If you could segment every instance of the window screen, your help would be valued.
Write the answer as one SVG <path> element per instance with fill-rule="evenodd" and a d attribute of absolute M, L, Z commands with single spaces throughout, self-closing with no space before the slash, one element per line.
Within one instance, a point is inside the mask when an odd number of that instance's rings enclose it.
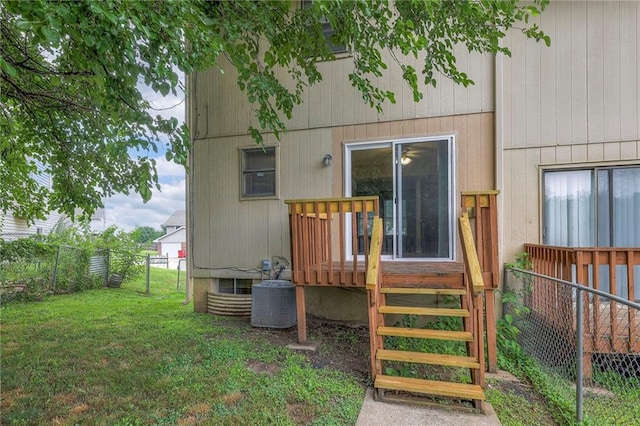
<path fill-rule="evenodd" d="M 276 147 L 267 147 L 263 148 L 242 149 L 242 197 L 263 197 L 276 196 Z"/>

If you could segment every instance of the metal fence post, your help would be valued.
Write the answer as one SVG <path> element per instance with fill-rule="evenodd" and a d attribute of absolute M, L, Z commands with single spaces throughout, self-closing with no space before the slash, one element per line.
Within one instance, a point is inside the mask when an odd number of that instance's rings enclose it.
<path fill-rule="evenodd" d="M 180 281 L 180 277 L 181 263 L 181 259 L 178 260 L 178 264 L 177 271 L 178 271 L 177 276 L 177 283 L 176 290 L 179 291 Z"/>
<path fill-rule="evenodd" d="M 577 359 L 576 368 L 576 420 L 579 425 L 582 421 L 583 417 L 583 363 L 584 353 L 583 330 L 584 326 L 583 321 L 583 291 L 577 288 L 576 293 L 576 336 L 577 348 L 576 355 Z"/>
<path fill-rule="evenodd" d="M 58 268 L 60 252 L 60 246 L 57 246 L 56 255 L 53 273 L 52 282 L 52 289 L 55 290 L 56 286 Z"/>
<path fill-rule="evenodd" d="M 146 276 L 146 294 L 149 295 L 150 293 L 150 254 L 147 254 L 146 257 L 146 269 L 147 267 Z"/>
<path fill-rule="evenodd" d="M 107 249 L 107 257 L 106 274 L 105 285 L 107 285 L 109 281 L 110 274 L 111 268 L 111 249 Z"/>

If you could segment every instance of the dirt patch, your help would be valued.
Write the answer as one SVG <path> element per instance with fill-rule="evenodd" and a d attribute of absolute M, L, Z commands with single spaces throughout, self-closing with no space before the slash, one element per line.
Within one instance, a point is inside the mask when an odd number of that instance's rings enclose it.
<path fill-rule="evenodd" d="M 304 355 L 315 368 L 321 368 L 328 367 L 356 375 L 364 387 L 371 385 L 369 332 L 367 326 L 310 317 L 307 321 L 307 340 L 318 344 L 318 348 L 314 350 L 300 350 L 300 354 Z M 297 327 L 295 326 L 288 329 L 251 328 L 251 333 L 259 334 L 272 343 L 284 346 L 298 342 Z M 259 369 L 261 366 L 253 366 Z"/>
<path fill-rule="evenodd" d="M 311 423 L 314 419 L 314 415 L 313 411 L 307 405 L 303 404 L 298 404 L 295 403 L 287 405 L 287 410 L 289 415 L 296 425 L 306 425 Z"/>
<path fill-rule="evenodd" d="M 279 365 L 272 363 L 264 363 L 256 361 L 252 361 L 247 363 L 248 368 L 256 373 L 265 373 L 269 375 L 272 375 L 278 372 L 280 369 Z"/>

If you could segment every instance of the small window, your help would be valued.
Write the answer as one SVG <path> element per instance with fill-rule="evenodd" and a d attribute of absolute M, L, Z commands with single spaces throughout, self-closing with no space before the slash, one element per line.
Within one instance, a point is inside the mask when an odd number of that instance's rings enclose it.
<path fill-rule="evenodd" d="M 221 278 L 219 281 L 219 287 L 218 292 L 226 294 L 252 294 L 252 287 L 253 281 L 250 279 L 243 279 L 229 278 L 225 279 Z"/>
<path fill-rule="evenodd" d="M 259 148 L 241 149 L 241 156 L 242 184 L 241 195 L 242 198 L 250 198 L 273 197 L 277 196 L 277 168 L 276 147 Z"/>
<path fill-rule="evenodd" d="M 333 43 L 332 38 L 335 32 L 330 23 L 323 17 L 320 21 L 322 25 L 322 32 L 328 46 L 334 54 L 337 53 L 345 53 L 349 50 L 343 45 Z M 307 8 L 312 7 L 313 0 L 301 0 L 301 4 L 302 8 Z"/>

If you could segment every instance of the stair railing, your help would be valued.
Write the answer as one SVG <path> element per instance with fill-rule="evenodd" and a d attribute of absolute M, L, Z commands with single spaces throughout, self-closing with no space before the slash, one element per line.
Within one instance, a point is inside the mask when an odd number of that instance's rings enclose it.
<path fill-rule="evenodd" d="M 473 339 L 471 350 L 471 355 L 476 356 L 481 366 L 475 373 L 474 383 L 484 386 L 484 373 L 485 367 L 483 313 L 484 280 L 477 253 L 469 218 L 467 213 L 463 213 L 459 220 L 460 232 L 461 236 L 465 267 L 465 280 L 467 287 L 468 294 L 471 298 L 471 306 L 472 311 L 471 320 Z"/>
<path fill-rule="evenodd" d="M 375 382 L 376 375 L 382 373 L 382 362 L 376 356 L 377 350 L 382 347 L 382 336 L 378 335 L 376 331 L 379 325 L 384 321 L 383 316 L 380 312 L 379 307 L 383 303 L 381 299 L 384 295 L 380 291 L 382 272 L 382 264 L 381 260 L 383 231 L 383 220 L 377 216 L 373 220 L 373 228 L 366 275 L 366 287 L 368 298 L 368 305 L 370 337 L 370 347 L 372 374 L 372 380 Z"/>
<path fill-rule="evenodd" d="M 468 213 L 472 228 L 480 266 L 483 273 L 483 280 L 485 284 L 484 297 L 486 319 L 484 325 L 486 333 L 487 355 L 488 371 L 497 372 L 497 348 L 496 313 L 495 296 L 499 286 L 501 271 L 499 267 L 498 242 L 497 197 L 500 191 L 494 190 L 485 190 L 483 191 L 462 191 L 461 196 L 462 210 Z"/>

